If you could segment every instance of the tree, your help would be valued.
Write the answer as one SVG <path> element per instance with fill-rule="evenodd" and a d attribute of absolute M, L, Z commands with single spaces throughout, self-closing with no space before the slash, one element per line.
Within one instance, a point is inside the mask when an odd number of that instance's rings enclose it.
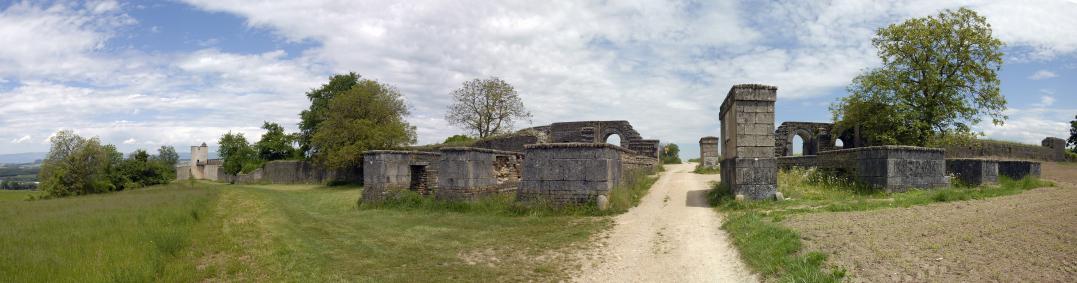
<path fill-rule="evenodd" d="M 161 146 L 158 150 L 158 154 L 154 158 L 158 161 L 163 165 L 169 168 L 174 168 L 178 162 L 179 156 L 173 146 Z"/>
<path fill-rule="evenodd" d="M 255 150 L 250 145 L 242 133 L 236 133 L 228 132 L 219 139 L 218 144 L 218 154 L 223 161 L 222 166 L 226 174 L 237 174 L 241 172 L 248 172 L 261 165 Z"/>
<path fill-rule="evenodd" d="M 955 138 L 970 138 L 976 135 L 969 126 L 980 122 L 986 115 L 995 125 L 1001 125 L 1006 118 L 1002 113 L 1006 108 L 1006 100 L 1000 93 L 997 73 L 1003 61 L 1001 49 L 1004 43 L 993 37 L 991 28 L 985 18 L 966 7 L 955 11 L 946 9 L 935 16 L 911 19 L 879 29 L 872 41 L 882 61 L 882 67 L 870 70 L 856 77 L 848 88 L 850 94 L 830 106 L 839 131 L 859 127 L 862 136 L 877 144 L 898 144 L 924 146 Z"/>
<path fill-rule="evenodd" d="M 86 139 L 64 129 L 50 138 L 51 147 L 39 173 L 40 187 L 49 197 L 58 197 L 96 193 L 111 191 L 115 188 L 110 178 L 110 174 L 113 158 L 118 153 L 113 146 L 103 146 L 97 138 Z"/>
<path fill-rule="evenodd" d="M 485 138 L 492 135 L 510 131 L 515 121 L 522 119 L 530 119 L 531 115 L 525 108 L 522 101 L 513 87 L 495 76 L 485 80 L 475 79 L 464 83 L 462 87 L 451 92 L 454 101 L 445 117 L 449 123 L 460 127 L 477 135 L 479 139 Z"/>
<path fill-rule="evenodd" d="M 319 126 L 327 117 L 328 106 L 330 101 L 335 97 L 355 87 L 359 82 L 361 76 L 353 72 L 346 74 L 340 74 L 330 77 L 330 81 L 319 88 L 308 91 L 306 95 L 311 102 L 309 109 L 301 112 L 300 115 L 299 131 L 297 139 L 300 147 L 300 151 L 306 156 L 310 156 L 314 155 L 311 144 L 313 137 Z"/>
<path fill-rule="evenodd" d="M 1075 119 L 1070 122 L 1071 127 L 1070 131 L 1070 135 L 1068 139 L 1068 144 L 1074 147 L 1070 150 L 1074 153 L 1077 154 L 1077 115 L 1075 115 Z"/>
<path fill-rule="evenodd" d="M 153 185 L 169 183 L 174 177 L 173 168 L 167 166 L 161 161 L 156 158 L 152 158 L 145 150 L 139 149 L 130 154 L 127 159 L 117 163 L 116 171 L 121 178 L 114 178 L 113 183 L 117 190 L 125 190 L 139 188 Z"/>
<path fill-rule="evenodd" d="M 454 135 L 447 138 L 446 139 L 443 143 L 446 144 L 465 143 L 474 141 L 475 139 L 469 136 L 465 135 Z"/>
<path fill-rule="evenodd" d="M 264 122 L 262 128 L 267 131 L 254 146 L 257 150 L 261 160 L 268 161 L 295 158 L 299 157 L 300 153 L 293 145 L 297 138 L 295 134 L 286 134 L 282 126 L 276 123 Z"/>
<path fill-rule="evenodd" d="M 661 160 L 662 164 L 681 164 L 682 162 L 679 156 L 679 146 L 671 143 L 663 147 L 661 154 Z"/>
<path fill-rule="evenodd" d="M 393 87 L 376 81 L 363 79 L 351 89 L 334 97 L 329 103 L 326 113 L 326 119 L 320 123 L 312 138 L 310 146 L 315 160 L 329 167 L 336 168 L 358 165 L 361 161 L 361 154 L 367 150 L 399 148 L 414 143 L 416 139 L 415 128 L 403 120 L 409 113 L 401 94 Z"/>

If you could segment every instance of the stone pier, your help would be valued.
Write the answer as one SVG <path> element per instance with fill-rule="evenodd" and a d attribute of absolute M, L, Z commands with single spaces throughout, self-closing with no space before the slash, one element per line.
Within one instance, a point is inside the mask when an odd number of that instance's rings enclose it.
<path fill-rule="evenodd" d="M 777 87 L 755 84 L 733 85 L 720 108 L 722 161 L 720 170 L 722 182 L 735 195 L 742 195 L 749 199 L 772 199 L 777 191 L 777 170 L 775 157 L 774 118 L 774 108 Z"/>

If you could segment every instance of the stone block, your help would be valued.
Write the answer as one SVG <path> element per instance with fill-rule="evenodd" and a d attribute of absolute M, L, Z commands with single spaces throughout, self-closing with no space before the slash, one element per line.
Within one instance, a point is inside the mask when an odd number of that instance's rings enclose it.
<path fill-rule="evenodd" d="M 1041 167 L 1039 162 L 1029 161 L 999 161 L 998 164 L 999 175 L 1008 177 L 1015 180 L 1021 179 L 1027 176 L 1038 177 L 1040 176 Z"/>

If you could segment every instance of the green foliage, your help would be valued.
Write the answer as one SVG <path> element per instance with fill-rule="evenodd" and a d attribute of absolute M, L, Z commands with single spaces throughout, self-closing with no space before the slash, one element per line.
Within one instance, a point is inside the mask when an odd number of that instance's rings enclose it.
<path fill-rule="evenodd" d="M 85 139 L 70 131 L 64 130 L 50 138 L 51 146 L 49 153 L 43 162 L 39 177 L 41 188 L 49 197 L 58 197 L 96 193 L 111 191 L 115 188 L 109 173 L 117 159 L 122 159 L 122 155 L 111 145 L 106 146 L 101 144 L 98 138 Z"/>
<path fill-rule="evenodd" d="M 701 164 L 697 164 L 697 165 L 693 171 L 693 173 L 700 174 L 720 174 L 721 170 L 718 166 L 710 167 L 706 167 Z"/>
<path fill-rule="evenodd" d="M 155 157 L 156 160 L 166 167 L 170 168 L 174 168 L 178 162 L 179 156 L 173 146 L 162 146 L 158 149 L 158 153 Z"/>
<path fill-rule="evenodd" d="M 416 139 L 415 128 L 403 119 L 409 113 L 401 94 L 393 87 L 376 81 L 363 79 L 352 88 L 332 98 L 329 102 L 325 118 L 319 125 L 311 140 L 310 146 L 316 160 L 332 168 L 352 166 L 361 164 L 361 154 L 365 151 L 370 150 L 399 148 L 414 143 Z"/>
<path fill-rule="evenodd" d="M 359 83 L 361 76 L 353 72 L 345 74 L 340 74 L 330 77 L 330 81 L 319 88 L 311 90 L 305 94 L 311 102 L 309 109 L 302 111 L 300 114 L 299 132 L 297 138 L 300 148 L 301 153 L 306 156 L 310 156 L 314 155 L 313 149 L 311 145 L 313 137 L 319 126 L 328 116 L 328 111 L 330 101 L 337 96 L 351 89 Z"/>
<path fill-rule="evenodd" d="M 448 122 L 475 134 L 480 139 L 511 131 L 514 121 L 530 119 L 531 115 L 524 106 L 522 101 L 513 86 L 495 76 L 488 79 L 476 79 L 465 82 L 462 87 L 451 92 L 454 102 L 450 107 L 445 117 Z"/>
<path fill-rule="evenodd" d="M 670 143 L 664 146 L 662 150 L 660 155 L 660 159 L 662 164 L 678 164 L 683 163 L 679 157 L 679 147 L 675 144 Z"/>
<path fill-rule="evenodd" d="M 687 162 L 694 163 L 700 163 L 701 161 L 701 159 L 699 158 L 691 158 L 687 160 L 689 161 Z"/>
<path fill-rule="evenodd" d="M 118 162 L 111 174 L 112 182 L 117 190 L 133 189 L 160 184 L 166 184 L 175 178 L 174 167 L 170 167 L 155 158 L 151 158 L 149 154 L 144 150 L 139 149 L 129 155 L 127 159 Z"/>
<path fill-rule="evenodd" d="M 443 143 L 446 144 L 469 143 L 475 141 L 476 139 L 466 135 L 461 135 L 457 134 L 459 135 L 454 135 L 447 138 L 446 139 Z"/>
<path fill-rule="evenodd" d="M 254 148 L 257 150 L 259 158 L 264 161 L 268 161 L 288 159 L 301 158 L 301 153 L 293 145 L 298 139 L 298 134 L 286 134 L 283 127 L 276 123 L 265 122 L 261 128 L 266 130 L 259 141 L 254 144 Z"/>
<path fill-rule="evenodd" d="M 956 11 L 946 10 L 935 16 L 911 19 L 878 30 L 872 41 L 884 65 L 856 77 L 848 88 L 850 94 L 830 106 L 838 131 L 860 127 L 860 133 L 873 144 L 895 144 L 924 146 L 935 145 L 938 141 L 969 140 L 976 135 L 970 127 L 987 115 L 995 124 L 1001 124 L 1006 117 L 1002 114 L 1006 107 L 1006 100 L 1000 93 L 997 73 L 1002 63 L 1001 41 L 993 37 L 991 28 L 986 19 L 970 9 L 962 8 Z"/>
<path fill-rule="evenodd" d="M 1070 135 L 1067 141 L 1068 145 L 1072 146 L 1071 151 L 1075 154 L 1077 154 L 1077 115 L 1075 115 L 1075 119 L 1070 122 L 1071 127 L 1070 130 Z"/>
<path fill-rule="evenodd" d="M 230 174 L 237 174 L 241 172 L 249 172 L 261 166 L 262 162 L 258 157 L 257 151 L 248 142 L 242 133 L 236 133 L 228 132 L 219 139 L 218 144 L 219 145 L 218 152 L 219 157 L 223 160 L 222 167 L 225 173 Z"/>
<path fill-rule="evenodd" d="M 750 268 L 769 278 L 775 278 L 782 282 L 840 282 L 845 275 L 845 269 L 838 269 L 826 270 L 824 266 L 827 256 L 819 252 L 802 252 L 800 237 L 797 232 L 767 220 L 757 213 L 732 213 L 723 221 L 722 228 L 729 233 L 733 241 L 733 245 L 739 250 L 741 257 Z"/>

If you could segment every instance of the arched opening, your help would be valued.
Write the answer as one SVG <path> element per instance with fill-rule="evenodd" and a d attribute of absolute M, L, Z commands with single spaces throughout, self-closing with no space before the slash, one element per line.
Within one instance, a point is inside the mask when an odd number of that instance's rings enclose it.
<path fill-rule="evenodd" d="M 608 144 L 612 144 L 620 146 L 622 145 L 621 137 L 619 134 L 613 133 L 615 134 L 611 134 L 607 135 L 604 142 Z"/>
<path fill-rule="evenodd" d="M 838 149 L 843 149 L 844 147 L 844 143 L 840 138 L 835 140 L 835 148 Z"/>
<path fill-rule="evenodd" d="M 802 156 L 806 150 L 806 144 L 804 138 L 799 135 L 794 135 L 793 138 L 791 155 L 794 156 Z"/>

